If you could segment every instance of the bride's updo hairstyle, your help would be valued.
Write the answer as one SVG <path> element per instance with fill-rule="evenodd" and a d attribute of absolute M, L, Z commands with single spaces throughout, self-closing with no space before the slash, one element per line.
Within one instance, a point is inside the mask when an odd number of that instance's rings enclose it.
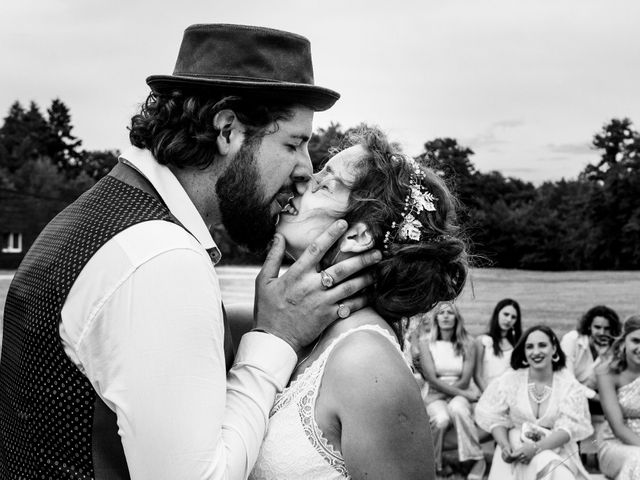
<path fill-rule="evenodd" d="M 433 171 L 405 155 L 377 128 L 362 127 L 347 138 L 345 148 L 360 144 L 368 153 L 357 165 L 357 179 L 352 186 L 345 219 L 349 223 L 364 222 L 372 232 L 376 248 L 383 252 L 383 259 L 376 267 L 376 281 L 371 302 L 376 311 L 390 322 L 433 309 L 438 302 L 454 300 L 464 288 L 468 268 L 466 243 L 461 237 L 456 221 L 455 207 L 457 202 L 441 178 Z"/>

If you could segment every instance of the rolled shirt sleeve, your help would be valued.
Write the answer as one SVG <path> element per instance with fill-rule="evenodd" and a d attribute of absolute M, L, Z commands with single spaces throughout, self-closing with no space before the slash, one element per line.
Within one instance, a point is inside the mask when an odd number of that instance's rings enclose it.
<path fill-rule="evenodd" d="M 296 355 L 287 343 L 271 335 L 257 332 L 246 335 L 241 342 L 235 363 L 227 378 L 223 347 L 224 331 L 218 278 L 205 250 L 181 228 L 174 226 L 168 229 L 163 226 L 161 235 L 183 237 L 168 244 L 181 246 L 167 249 L 165 239 L 138 252 L 129 245 L 123 249 L 116 240 L 106 251 L 92 259 L 78 279 L 81 285 L 65 305 L 61 333 L 66 351 L 88 378 L 98 394 L 117 415 L 119 431 L 132 479 L 241 479 L 247 477 L 257 457 L 275 395 L 286 383 L 295 365 Z M 143 238 L 150 238 L 147 230 Z"/>

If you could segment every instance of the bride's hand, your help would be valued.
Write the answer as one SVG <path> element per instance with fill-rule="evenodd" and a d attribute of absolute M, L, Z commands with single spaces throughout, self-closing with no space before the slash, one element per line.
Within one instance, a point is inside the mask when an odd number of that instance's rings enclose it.
<path fill-rule="evenodd" d="M 525 443 L 518 449 L 512 453 L 512 457 L 519 462 L 525 464 L 529 464 L 532 459 L 540 450 L 537 443 Z"/>
<path fill-rule="evenodd" d="M 501 456 L 504 462 L 509 464 L 513 462 L 515 460 L 512 456 L 511 448 L 508 446 L 504 447 L 501 447 Z"/>
<path fill-rule="evenodd" d="M 299 258 L 282 276 L 278 276 L 285 251 L 285 240 L 281 235 L 276 234 L 273 245 L 256 280 L 256 296 L 254 304 L 254 317 L 257 328 L 273 334 L 288 342 L 296 352 L 316 339 L 322 331 L 339 317 L 338 310 L 343 303 L 342 313 L 358 310 L 366 304 L 364 296 L 353 296 L 374 282 L 372 275 L 368 274 L 350 277 L 365 268 L 378 262 L 382 258 L 379 251 L 370 251 L 342 261 L 326 269 L 326 273 L 333 277 L 333 285 L 329 289 L 321 283 L 322 277 L 317 267 L 323 257 L 333 244 L 340 239 L 347 228 L 345 220 L 338 220 L 314 241 Z"/>

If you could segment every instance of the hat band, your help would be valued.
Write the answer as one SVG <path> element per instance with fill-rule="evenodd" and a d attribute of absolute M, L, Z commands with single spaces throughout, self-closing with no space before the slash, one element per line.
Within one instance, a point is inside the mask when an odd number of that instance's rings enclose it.
<path fill-rule="evenodd" d="M 290 82 L 284 82 L 280 80 L 272 78 L 266 78 L 250 76 L 227 75 L 213 74 L 184 73 L 178 72 L 174 72 L 174 76 L 206 79 L 213 80 L 245 81 L 248 82 L 271 83 L 292 83 Z M 312 86 L 314 84 L 307 83 L 302 84 Z"/>

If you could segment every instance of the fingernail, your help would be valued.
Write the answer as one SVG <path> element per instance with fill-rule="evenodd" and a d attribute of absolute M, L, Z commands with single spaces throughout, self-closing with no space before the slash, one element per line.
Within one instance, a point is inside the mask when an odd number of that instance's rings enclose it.
<path fill-rule="evenodd" d="M 336 223 L 337 227 L 340 229 L 345 229 L 347 226 L 347 222 L 343 219 L 339 219 Z"/>
<path fill-rule="evenodd" d="M 374 253 L 373 251 L 372 257 L 373 261 L 378 262 L 382 259 L 382 253 L 379 251 L 375 251 Z"/>
<path fill-rule="evenodd" d="M 275 234 L 272 241 L 272 245 L 275 246 L 280 242 L 280 236 L 279 234 Z"/>

